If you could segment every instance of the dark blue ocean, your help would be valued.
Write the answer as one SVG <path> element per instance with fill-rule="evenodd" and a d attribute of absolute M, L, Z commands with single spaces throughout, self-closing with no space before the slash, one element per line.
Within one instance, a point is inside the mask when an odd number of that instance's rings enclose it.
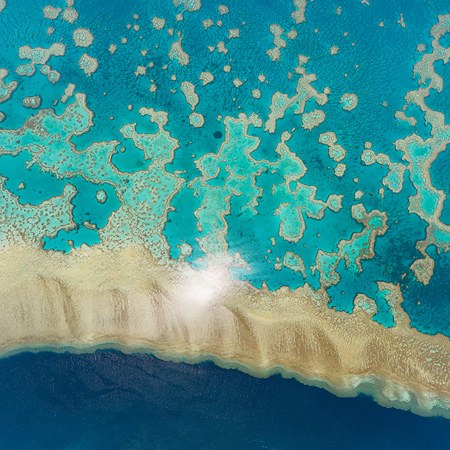
<path fill-rule="evenodd" d="M 163 361 L 151 356 L 101 350 L 91 354 L 24 353 L 0 360 L 0 448 L 5 450 L 22 449 L 39 450 L 106 449 L 110 450 L 153 449 L 357 449 L 421 449 L 434 450 L 450 448 L 450 421 L 442 418 L 420 417 L 408 412 L 381 407 L 366 397 L 338 398 L 322 389 L 303 385 L 294 380 L 275 376 L 265 379 L 255 378 L 236 370 L 220 368 L 209 362 L 195 365 Z"/>

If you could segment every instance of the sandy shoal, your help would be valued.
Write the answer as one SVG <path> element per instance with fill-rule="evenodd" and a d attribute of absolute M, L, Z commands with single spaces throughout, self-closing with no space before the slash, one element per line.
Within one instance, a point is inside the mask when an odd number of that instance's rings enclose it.
<path fill-rule="evenodd" d="M 387 329 L 373 321 L 362 311 L 349 314 L 327 308 L 326 292 L 315 292 L 307 286 L 293 291 L 282 289 L 277 291 L 257 290 L 245 282 L 228 280 L 213 302 L 197 302 L 191 299 L 188 289 L 192 289 L 192 272 L 175 266 L 170 270 L 154 261 L 149 253 L 135 245 L 114 253 L 86 248 L 67 255 L 44 251 L 21 245 L 0 250 L 0 353 L 4 355 L 30 348 L 67 348 L 91 350 L 98 347 L 122 348 L 131 351 L 147 351 L 166 358 L 190 361 L 213 360 L 223 366 L 238 368 L 257 376 L 267 376 L 276 372 L 295 377 L 305 383 L 324 387 L 338 395 L 352 396 L 362 392 L 369 394 L 380 404 L 410 410 L 423 415 L 443 415 L 450 418 L 450 340 L 444 336 L 423 334 L 409 327 L 409 319 L 398 303 L 396 327 Z"/>

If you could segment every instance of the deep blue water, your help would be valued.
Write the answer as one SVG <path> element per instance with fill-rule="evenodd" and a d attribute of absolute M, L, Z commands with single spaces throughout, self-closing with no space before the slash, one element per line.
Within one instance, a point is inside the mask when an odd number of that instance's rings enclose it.
<path fill-rule="evenodd" d="M 114 351 L 98 351 L 92 354 L 24 353 L 0 360 L 0 448 L 5 450 L 24 449 L 36 450 L 89 449 L 129 450 L 134 449 L 336 449 L 415 449 L 444 450 L 450 447 L 450 421 L 442 418 L 425 418 L 403 411 L 384 408 L 365 397 L 339 398 L 321 389 L 303 385 L 294 380 L 273 376 L 267 379 L 257 379 L 236 370 L 219 368 L 211 363 L 193 365 L 163 361 L 147 355 L 127 355 Z"/>

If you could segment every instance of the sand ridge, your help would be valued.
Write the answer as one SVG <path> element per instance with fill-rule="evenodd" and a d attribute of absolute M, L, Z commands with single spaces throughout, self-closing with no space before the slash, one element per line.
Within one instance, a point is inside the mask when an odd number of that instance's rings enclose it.
<path fill-rule="evenodd" d="M 410 410 L 423 415 L 443 415 L 450 418 L 450 340 L 442 335 L 425 335 L 410 327 L 408 318 L 401 308 L 401 294 L 395 285 L 390 285 L 397 325 L 387 329 L 375 322 L 363 310 L 348 314 L 330 309 L 325 291 L 314 291 L 308 286 L 291 291 L 286 287 L 273 292 L 265 288 L 258 290 L 246 282 L 232 280 L 221 267 L 203 274 L 177 262 L 162 267 L 143 247 L 132 246 L 116 252 L 84 247 L 67 255 L 45 251 L 25 245 L 15 245 L 0 250 L 0 351 L 4 355 L 24 349 L 47 347 L 91 350 L 97 347 L 108 347 L 150 352 L 167 358 L 192 361 L 213 360 L 222 365 L 239 368 L 258 376 L 267 376 L 276 372 L 296 377 L 305 383 L 324 387 L 338 395 L 351 396 L 361 392 L 369 393 L 381 404 Z"/>

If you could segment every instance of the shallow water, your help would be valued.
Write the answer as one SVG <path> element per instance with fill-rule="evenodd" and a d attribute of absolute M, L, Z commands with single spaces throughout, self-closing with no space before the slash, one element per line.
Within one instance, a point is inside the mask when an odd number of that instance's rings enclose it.
<path fill-rule="evenodd" d="M 380 312 L 373 319 L 389 327 L 395 322 L 391 311 L 377 285 L 378 281 L 401 283 L 412 325 L 423 332 L 450 334 L 449 324 L 439 319 L 449 315 L 448 295 L 434 295 L 434 289 L 424 289 L 409 268 L 420 255 L 414 245 L 425 236 L 427 221 L 407 212 L 409 199 L 416 192 L 407 170 L 401 193 L 393 193 L 385 187 L 384 197 L 378 193 L 387 166 L 362 164 L 361 157 L 365 142 L 372 142 L 375 153 L 383 152 L 394 162 L 401 162 L 401 153 L 393 149 L 393 142 L 415 133 L 426 139 L 432 131 L 417 105 L 410 104 L 406 111 L 418 120 L 414 127 L 394 118 L 394 112 L 402 109 L 406 92 L 417 88 L 417 77 L 412 76 L 413 65 L 422 57 L 416 46 L 422 42 L 426 52 L 432 51 L 429 31 L 448 6 L 445 1 L 389 2 L 377 2 L 370 6 L 349 1 L 323 4 L 307 3 L 306 21 L 296 25 L 290 16 L 293 6 L 290 1 L 236 2 L 225 16 L 217 13 L 218 1 L 206 2 L 198 12 L 184 13 L 182 22 L 173 17 L 178 11 L 170 1 L 128 2 L 125 11 L 120 1 L 108 2 L 108 8 L 82 0 L 77 1 L 78 20 L 73 24 L 43 18 L 44 1 L 9 1 L 0 18 L 5 41 L 1 50 L 2 66 L 10 71 L 5 82 L 19 81 L 18 89 L 0 108 L 7 116 L 1 126 L 5 129 L 16 129 L 37 112 L 21 106 L 24 95 L 41 95 L 41 109 L 52 107 L 60 115 L 68 106 L 53 101 L 61 97 L 68 83 L 76 83 L 75 93 L 86 93 L 88 106 L 94 113 L 94 125 L 89 129 L 72 119 L 42 122 L 51 137 L 43 141 L 35 135 L 22 139 L 20 149 L 1 136 L 0 174 L 6 179 L 5 186 L 22 204 L 40 205 L 43 201 L 62 194 L 64 186 L 73 185 L 77 192 L 70 202 L 72 223 L 62 219 L 33 237 L 46 249 L 67 252 L 84 244 L 91 246 L 109 240 L 116 242 L 140 241 L 152 251 L 167 240 L 170 257 L 180 258 L 180 245 L 190 245 L 189 255 L 183 256 L 196 268 L 205 254 L 239 253 L 248 265 L 248 270 L 235 270 L 236 277 L 248 280 L 258 288 L 264 282 L 273 290 L 285 285 L 294 288 L 307 284 L 319 288 L 318 251 L 336 252 L 340 243 L 363 229 L 351 216 L 350 206 L 362 201 L 367 211 L 386 211 L 388 231 L 375 239 L 375 257 L 363 260 L 361 270 L 343 258 L 335 267 L 340 279 L 327 287 L 331 307 L 351 312 L 356 294 L 361 293 L 373 298 Z M 306 73 L 318 75 L 311 85 L 321 93 L 326 86 L 332 91 L 325 105 L 319 106 L 313 98 L 305 103 L 305 114 L 320 107 L 327 116 L 324 123 L 310 131 L 301 129 L 301 117 L 289 111 L 278 122 L 273 134 L 249 124 L 247 132 L 252 139 L 243 139 L 238 126 L 232 153 L 213 169 L 217 176 L 210 179 L 198 169 L 201 156 L 217 154 L 234 122 L 225 123 L 223 117 L 255 113 L 266 121 L 275 91 L 294 96 L 296 87 L 298 55 L 307 55 Z M 166 129 L 179 143 L 172 158 L 160 151 L 153 157 L 119 131 L 125 124 L 136 123 L 138 133 L 156 133 L 159 127 L 137 112 L 142 105 L 170 113 Z M 47 47 L 58 41 L 67 45 L 64 57 L 50 57 L 49 64 L 62 78 L 53 85 L 38 69 L 32 77 L 19 76 L 14 70 L 26 61 L 18 57 L 18 48 L 23 45 Z M 56 149 L 66 146 L 58 132 L 64 121 L 78 132 L 69 139 L 81 151 L 96 142 L 119 141 L 117 149 L 100 144 L 97 154 L 111 153 L 111 162 L 102 174 L 82 165 L 84 159 L 65 150 L 68 160 L 62 163 Z M 275 151 L 283 132 L 295 130 L 287 143 L 293 156 L 301 159 L 307 170 L 300 182 L 308 188 L 317 187 L 314 201 L 307 190 L 294 194 L 295 182 L 282 189 L 287 167 Z M 326 147 L 318 142 L 320 134 L 332 130 L 347 153 L 343 178 L 332 174 L 337 164 L 328 157 Z M 196 110 L 206 118 L 204 127 L 194 128 L 187 123 L 191 109 L 179 87 L 182 80 L 194 83 L 200 100 Z M 446 113 L 448 67 L 439 60 L 434 66 L 445 82 L 443 92 L 432 90 L 428 101 L 432 109 Z M 431 171 L 432 184 L 445 193 L 449 190 L 445 152 L 440 154 Z M 168 57 L 169 46 L 176 40 L 178 30 L 183 37 L 183 49 L 191 56 L 188 66 L 182 66 Z M 283 219 L 287 234 L 298 233 L 297 211 L 288 208 L 282 218 L 278 209 L 285 204 L 301 205 L 304 227 L 302 239 L 278 236 Z M 265 52 L 274 46 L 270 25 L 279 24 L 284 30 L 280 61 L 273 63 Z M 135 176 L 144 169 L 159 184 L 158 191 L 175 194 L 168 206 Z M 74 27 L 87 27 L 95 37 L 92 45 L 86 48 L 74 46 L 72 36 Z M 110 220 L 121 207 L 130 207 L 136 220 L 133 226 L 118 224 L 111 230 Z M 99 69 L 88 78 L 76 64 L 83 52 L 96 57 Z M 334 194 L 343 196 L 339 212 L 325 208 L 323 219 L 316 217 L 319 202 Z M 340 98 L 346 91 L 358 95 L 358 105 L 354 111 L 343 111 Z M 304 275 L 283 264 L 287 252 L 294 253 L 304 265 Z M 31 160 L 32 143 L 50 148 L 50 155 Z M 204 87 L 197 81 L 201 71 L 213 72 L 216 80 Z M 164 30 L 156 31 L 150 23 L 154 16 L 167 18 Z M 207 47 L 223 40 L 229 53 L 211 52 Z M 433 282 L 441 289 L 449 284 L 436 269 Z M 438 255 L 434 258 L 444 273 L 448 270 L 447 258 Z M 254 164 L 242 154 L 254 144 L 260 140 L 253 152 Z M 201 21 L 212 17 L 217 24 L 205 31 Z M 240 38 L 228 39 L 228 29 L 240 28 Z M 147 66 L 145 77 L 133 74 L 137 65 Z M 164 157 L 166 173 L 151 164 Z M 95 198 L 100 189 L 108 195 L 102 204 Z M 444 225 L 449 211 L 445 202 L 441 218 Z M 253 88 L 261 89 L 261 99 L 252 98 Z M 245 82 L 239 89 L 231 83 L 237 77 Z M 228 179 L 229 171 L 248 179 Z M 296 39 L 287 38 L 289 29 L 299 33 Z M 228 75 L 222 68 L 232 60 L 232 69 Z M 337 55 L 329 55 L 332 45 L 340 47 Z M 360 201 L 354 198 L 357 189 L 365 193 Z M 432 206 L 437 198 L 424 191 Z M 147 204 L 154 204 L 154 210 L 143 214 Z M 111 43 L 118 47 L 112 56 L 108 50 Z M 367 246 L 368 233 L 357 246 Z M 148 91 L 152 82 L 159 87 L 154 93 Z M 402 12 L 407 28 L 398 24 Z M 268 83 L 256 79 L 263 72 Z M 224 224 L 219 218 L 229 208 Z M 256 175 L 255 187 L 251 187 L 251 175 Z M 53 34 L 47 35 L 48 26 L 55 28 Z M 195 217 L 203 204 L 203 216 Z M 231 156 L 241 155 L 234 163 Z M 443 35 L 442 46 L 449 40 Z M 254 210 L 248 207 L 257 200 Z"/>

